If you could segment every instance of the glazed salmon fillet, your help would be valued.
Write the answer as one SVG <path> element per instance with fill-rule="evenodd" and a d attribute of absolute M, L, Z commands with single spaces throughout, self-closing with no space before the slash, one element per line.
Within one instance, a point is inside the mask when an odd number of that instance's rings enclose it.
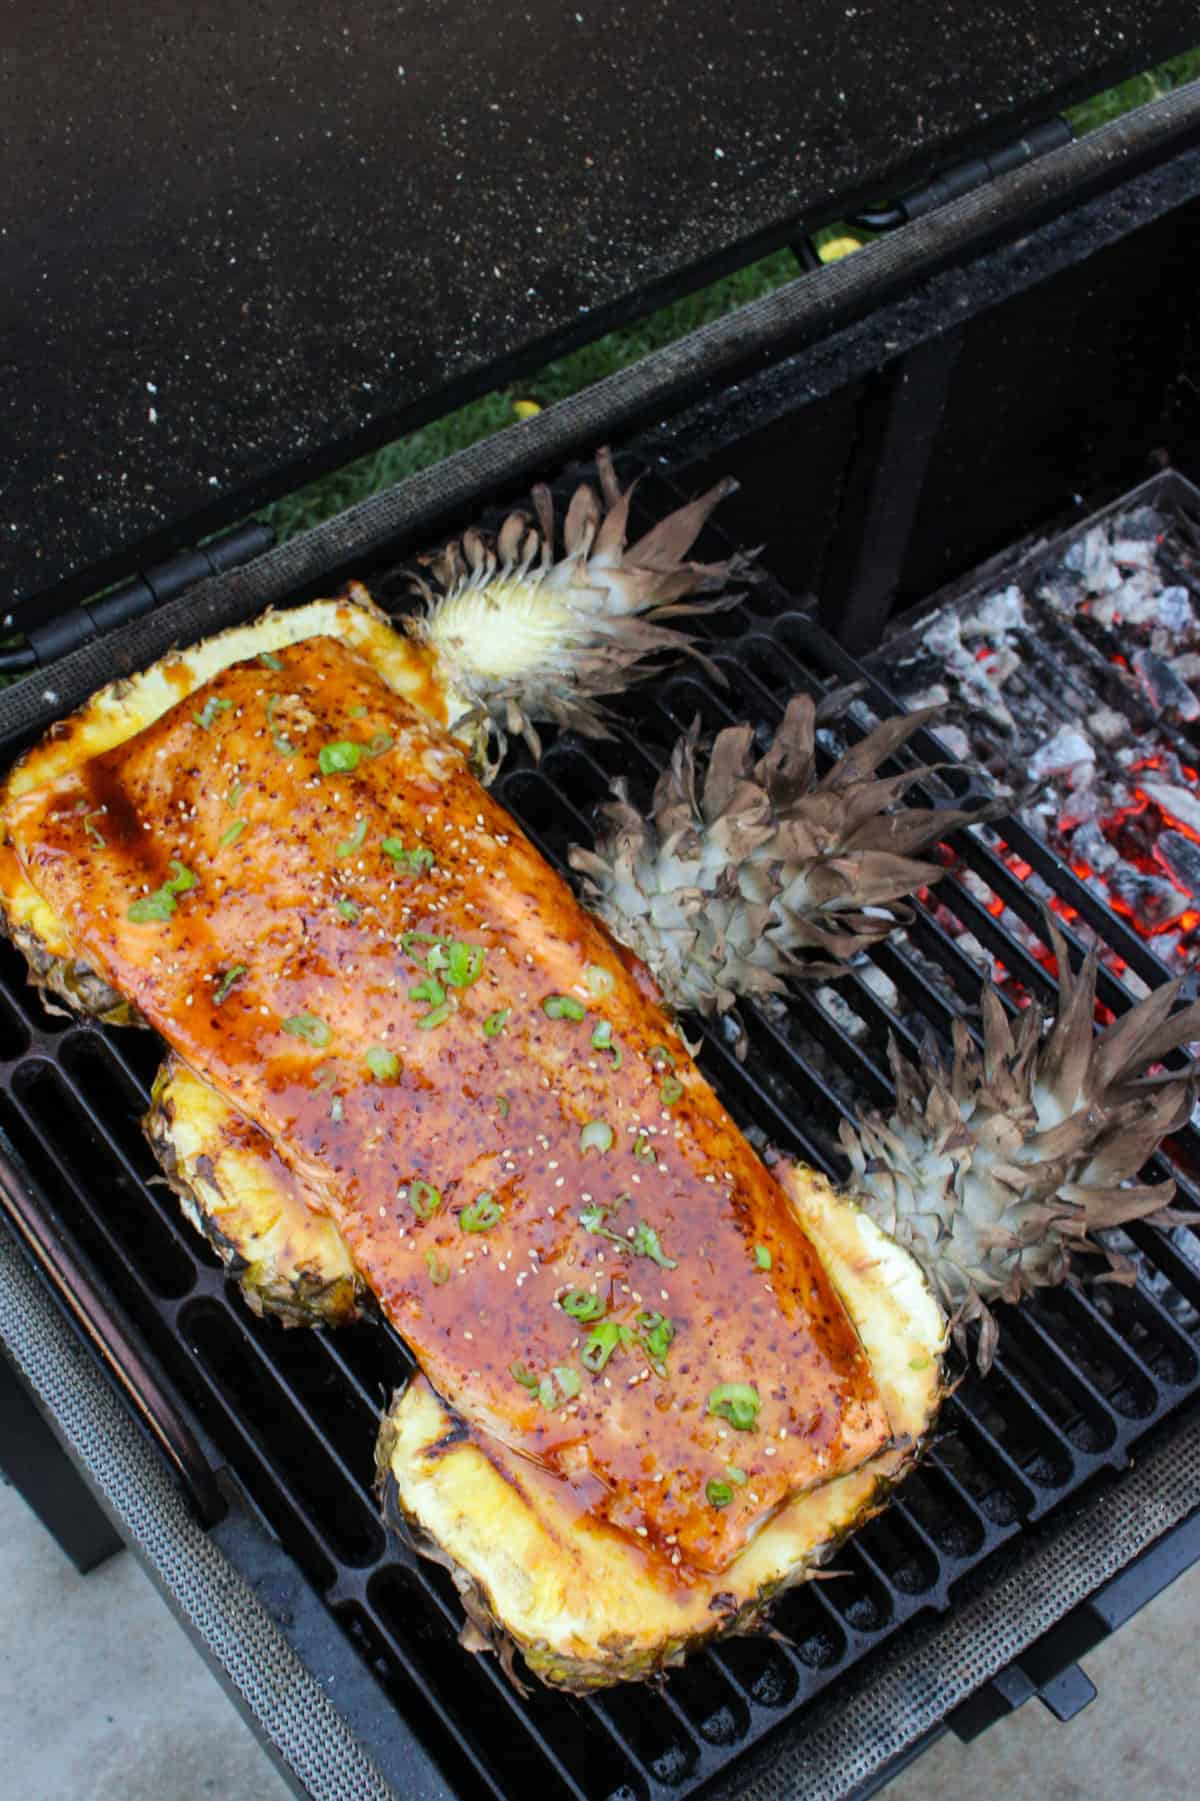
<path fill-rule="evenodd" d="M 468 1423 L 567 1479 L 582 1508 L 678 1564 L 719 1572 L 788 1498 L 857 1468 L 891 1442 L 890 1426 L 855 1328 L 782 1193 L 687 1055 L 648 985 L 469 770 L 463 752 L 338 640 L 312 637 L 259 661 L 235 663 L 128 741 L 9 801 L 5 824 L 25 876 L 63 923 L 74 954 L 133 1004 L 183 1061 L 238 1110 L 296 1177 L 309 1204 L 335 1221 L 359 1275 L 443 1399 Z"/>

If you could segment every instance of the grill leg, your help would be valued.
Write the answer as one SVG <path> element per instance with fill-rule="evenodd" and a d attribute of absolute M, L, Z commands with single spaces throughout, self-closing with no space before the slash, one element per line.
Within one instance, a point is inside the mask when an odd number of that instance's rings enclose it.
<path fill-rule="evenodd" d="M 0 1348 L 0 1469 L 81 1573 L 86 1574 L 123 1547 L 120 1538 L 82 1480 L 36 1406 L 23 1380 Z"/>

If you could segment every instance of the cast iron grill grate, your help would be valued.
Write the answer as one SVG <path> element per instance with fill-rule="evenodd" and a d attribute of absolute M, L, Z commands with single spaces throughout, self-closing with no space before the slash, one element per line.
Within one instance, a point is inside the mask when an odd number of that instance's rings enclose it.
<path fill-rule="evenodd" d="M 56 1019 L 41 1008 L 14 950 L 0 946 L 0 1121 L 37 1180 L 56 1224 L 87 1251 L 192 1407 L 195 1416 L 389 1696 L 464 1794 L 571 1796 L 578 1801 L 650 1801 L 691 1794 L 915 1617 L 953 1605 L 957 1585 L 1102 1473 L 1124 1468 L 1141 1437 L 1200 1390 L 1200 1257 L 1190 1231 L 1131 1230 L 1143 1277 L 1135 1290 L 1064 1291 L 1005 1315 L 1000 1356 L 986 1385 L 969 1376 L 946 1406 L 937 1444 L 890 1509 L 837 1556 L 838 1579 L 799 1587 L 780 1602 L 776 1636 L 733 1640 L 694 1659 L 660 1689 L 626 1688 L 583 1701 L 541 1691 L 519 1698 L 492 1659 L 468 1657 L 455 1643 L 462 1613 L 445 1572 L 410 1559 L 380 1526 L 370 1487 L 378 1406 L 411 1366 L 406 1350 L 390 1331 L 365 1325 L 327 1334 L 283 1330 L 254 1318 L 162 1186 L 138 1125 L 160 1053 L 154 1038 Z M 981 975 L 943 922 L 950 915 L 987 944 L 1032 991 L 1053 991 L 1046 967 L 1008 936 L 978 897 L 980 881 L 1038 931 L 1039 911 L 1003 861 L 969 832 L 956 844 L 977 885 L 952 872 L 939 889 L 940 918 L 920 906 L 908 935 L 875 953 L 872 972 L 853 972 L 831 1003 L 823 990 L 801 997 L 784 1024 L 749 1015 L 749 1055 L 739 1064 L 719 1032 L 709 1032 L 703 1063 L 740 1122 L 836 1177 L 842 1173 L 836 1126 L 858 1104 L 887 1100 L 886 1034 L 913 1050 L 927 1028 L 946 1039 L 954 1016 L 975 1019 Z M 766 583 L 714 624 L 713 654 L 727 687 L 690 668 L 624 702 L 619 737 L 600 746 L 561 738 L 536 768 L 520 757 L 498 783 L 498 795 L 554 862 L 589 834 L 590 813 L 618 772 L 646 791 L 679 729 L 698 712 L 709 727 L 743 716 L 770 728 L 795 689 L 821 693 L 864 672 Z M 1147 980 L 1162 979 L 1153 955 L 1040 845 L 1005 825 L 1006 836 Z M 1190 1130 L 1172 1147 L 1183 1198 L 1192 1203 L 1196 1145 Z M 868 682 L 858 705 L 892 711 L 884 690 Z M 963 795 L 970 781 L 962 770 L 928 777 Z M 924 734 L 912 748 L 927 763 L 942 759 Z M 1111 980 L 1100 997 L 1118 1010 L 1127 999 Z M 647 482 L 644 510 L 662 511 Z"/>

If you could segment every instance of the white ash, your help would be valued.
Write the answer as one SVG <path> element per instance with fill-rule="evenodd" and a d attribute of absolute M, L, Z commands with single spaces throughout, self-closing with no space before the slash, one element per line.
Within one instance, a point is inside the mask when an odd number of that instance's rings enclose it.
<path fill-rule="evenodd" d="M 1095 761 L 1095 750 L 1088 738 L 1075 726 L 1064 725 L 1037 750 L 1027 766 L 1030 779 L 1038 783 L 1055 774 L 1073 774 L 1082 766 L 1087 770 Z"/>
<path fill-rule="evenodd" d="M 1121 861 L 1120 854 L 1107 838 L 1096 822 L 1090 821 L 1080 825 L 1071 836 L 1071 854 L 1085 864 L 1098 875 L 1102 875 Z"/>
<path fill-rule="evenodd" d="M 1191 595 L 1188 589 L 1180 585 L 1173 585 L 1163 589 L 1158 598 L 1157 622 L 1167 632 L 1180 636 L 1195 630 L 1197 621 Z"/>
<path fill-rule="evenodd" d="M 972 614 L 968 615 L 962 622 L 962 636 L 969 637 L 982 634 L 997 635 L 1024 627 L 1026 623 L 1024 598 L 1016 584 L 988 595 Z"/>
<path fill-rule="evenodd" d="M 815 990 L 815 998 L 822 1009 L 845 1034 L 855 1041 L 859 1041 L 866 1037 L 869 1029 L 867 1024 L 836 989 L 828 985 L 822 985 Z"/>
<path fill-rule="evenodd" d="M 1200 680 L 1200 653 L 1190 652 L 1173 658 L 1171 666 L 1175 673 L 1185 680 L 1190 681 Z"/>
<path fill-rule="evenodd" d="M 1131 735 L 1132 728 L 1128 719 L 1113 708 L 1105 706 L 1098 709 L 1087 717 L 1087 728 L 1090 734 L 1102 744 L 1111 747 L 1120 743 Z"/>
<path fill-rule="evenodd" d="M 861 964 L 856 964 L 855 968 L 863 983 L 890 1012 L 897 1013 L 900 1008 L 900 994 L 895 984 L 887 974 L 869 959 L 865 959 Z"/>
<path fill-rule="evenodd" d="M 938 726 L 936 732 L 937 737 L 951 755 L 965 761 L 969 760 L 972 752 L 972 746 L 967 732 L 960 727 L 951 724 Z"/>

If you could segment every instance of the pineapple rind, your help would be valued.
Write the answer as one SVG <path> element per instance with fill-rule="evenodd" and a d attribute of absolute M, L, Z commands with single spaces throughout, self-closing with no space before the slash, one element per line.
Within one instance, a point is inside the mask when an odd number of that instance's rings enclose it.
<path fill-rule="evenodd" d="M 241 1119 L 230 1103 L 174 1058 L 168 1058 L 157 1076 L 143 1130 L 190 1223 L 206 1237 L 236 1280 L 253 1311 L 278 1317 L 285 1325 L 334 1326 L 352 1323 L 370 1310 L 370 1300 L 334 1221 L 308 1207 L 300 1190 L 253 1127 Z"/>
<path fill-rule="evenodd" d="M 825 1564 L 842 1541 L 887 1503 L 891 1490 L 920 1454 L 944 1394 L 945 1319 L 918 1267 L 861 1212 L 811 1170 L 785 1167 L 776 1172 L 860 1331 L 893 1426 L 894 1445 L 858 1470 L 797 1498 L 772 1519 L 726 1571 L 682 1585 L 652 1567 L 634 1542 L 579 1514 L 561 1482 L 503 1448 L 469 1432 L 420 1376 L 398 1394 L 383 1421 L 376 1456 L 386 1518 L 403 1529 L 417 1551 L 449 1567 L 469 1615 L 464 1644 L 497 1651 L 509 1665 L 517 1649 L 533 1673 L 551 1685 L 579 1692 L 660 1673 L 706 1640 L 755 1629 L 772 1599 Z"/>

